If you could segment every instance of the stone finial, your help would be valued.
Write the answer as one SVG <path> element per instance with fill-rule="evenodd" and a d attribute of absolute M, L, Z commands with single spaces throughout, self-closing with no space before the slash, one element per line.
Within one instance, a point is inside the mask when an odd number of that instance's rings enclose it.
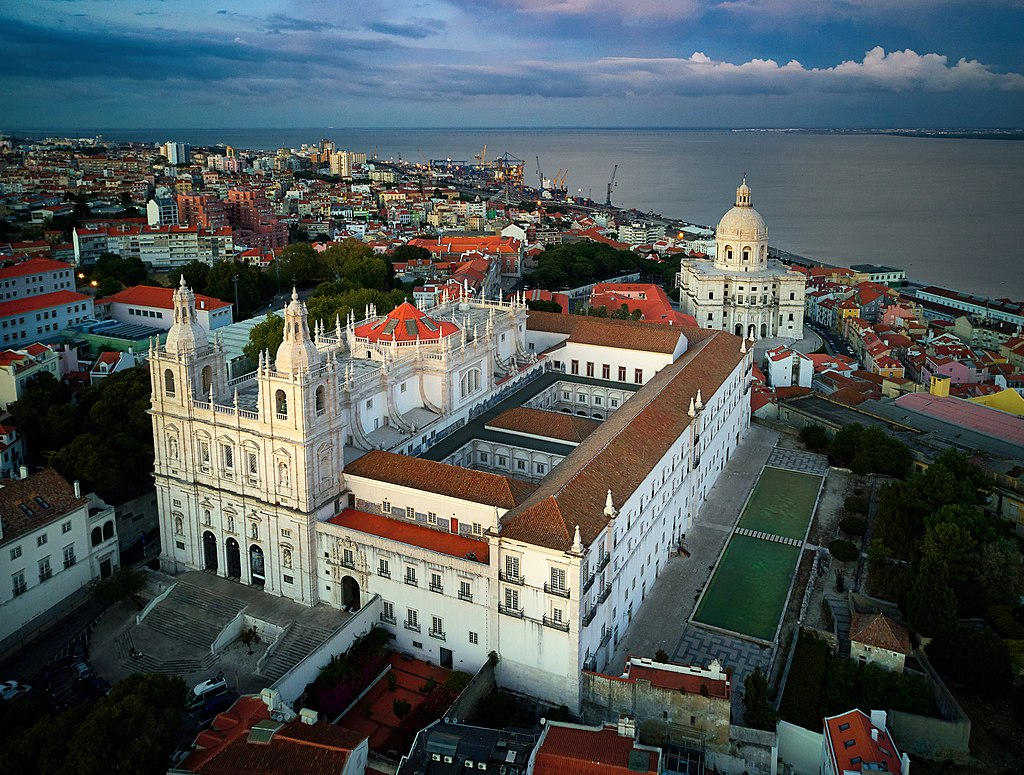
<path fill-rule="evenodd" d="M 604 515 L 611 517 L 615 517 L 617 513 L 614 506 L 612 497 L 612 493 L 611 489 L 607 489 L 606 500 L 604 511 Z"/>
<path fill-rule="evenodd" d="M 745 337 L 741 340 L 740 352 L 744 354 L 748 353 L 747 352 L 747 341 Z"/>
<path fill-rule="evenodd" d="M 695 406 L 698 411 L 704 408 L 701 391 L 700 389 L 697 390 Z"/>
<path fill-rule="evenodd" d="M 237 386 L 234 391 L 233 400 L 234 407 L 238 410 L 239 404 L 239 394 Z"/>
<path fill-rule="evenodd" d="M 570 550 L 574 553 L 582 553 L 583 548 L 580 531 L 580 526 L 576 523 L 574 534 L 573 543 Z"/>
<path fill-rule="evenodd" d="M 689 407 L 687 413 L 689 417 L 693 418 L 696 416 L 696 412 L 695 401 L 693 397 L 691 397 Z"/>

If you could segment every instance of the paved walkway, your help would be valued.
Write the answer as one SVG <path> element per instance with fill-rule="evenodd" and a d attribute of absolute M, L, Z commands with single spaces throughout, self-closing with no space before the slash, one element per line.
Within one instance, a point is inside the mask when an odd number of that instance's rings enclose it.
<path fill-rule="evenodd" d="M 757 531 L 746 528 L 736 528 L 735 533 L 746 536 L 796 547 L 800 547 L 803 542 L 798 540 L 761 531 Z"/>
<path fill-rule="evenodd" d="M 773 450 L 767 461 L 768 465 L 789 470 L 823 476 L 827 474 L 829 467 L 828 458 L 824 455 L 793 449 L 779 447 Z"/>

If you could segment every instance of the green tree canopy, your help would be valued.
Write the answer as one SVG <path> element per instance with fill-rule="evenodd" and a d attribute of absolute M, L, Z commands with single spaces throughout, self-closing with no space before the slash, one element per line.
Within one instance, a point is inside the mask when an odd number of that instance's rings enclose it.
<path fill-rule="evenodd" d="M 549 246 L 537 258 L 538 268 L 525 279 L 531 287 L 555 290 L 576 287 L 597 281 L 640 270 L 643 264 L 643 259 L 631 251 L 618 250 L 607 244 L 585 240 L 578 242 Z"/>
<path fill-rule="evenodd" d="M 209 270 L 206 283 L 206 294 L 230 303 L 235 304 L 235 287 L 234 278 L 238 276 L 238 307 L 235 311 L 235 319 L 244 319 L 273 296 L 272 282 L 259 268 L 249 263 L 233 260 L 223 260 L 215 263 Z"/>
<path fill-rule="evenodd" d="M 398 247 L 389 256 L 390 261 L 401 263 L 405 262 L 429 260 L 432 257 L 430 251 L 422 247 L 406 244 Z"/>
<path fill-rule="evenodd" d="M 189 262 L 180 268 L 172 269 L 168 274 L 168 279 L 172 287 L 176 288 L 179 284 L 181 276 L 185 276 L 186 284 L 196 293 L 206 293 L 207 283 L 210 272 L 210 265 L 202 261 L 194 260 Z"/>
<path fill-rule="evenodd" d="M 284 248 L 275 260 L 276 266 L 275 270 L 283 288 L 293 285 L 305 287 L 325 277 L 324 263 L 320 254 L 316 252 L 308 242 L 296 242 Z"/>
<path fill-rule="evenodd" d="M 100 255 L 89 271 L 91 278 L 101 283 L 105 280 L 114 280 L 125 286 L 131 286 L 139 284 L 146 280 L 148 275 L 148 269 L 139 257 L 124 257 L 115 253 L 106 252 Z"/>
<path fill-rule="evenodd" d="M 757 729 L 768 730 L 775 730 L 777 715 L 771 702 L 770 689 L 767 678 L 758 665 L 754 671 L 746 676 L 744 680 L 745 691 L 743 700 L 744 710 L 744 720 L 747 726 Z"/>
<path fill-rule="evenodd" d="M 258 360 L 259 353 L 265 350 L 269 352 L 271 358 L 275 357 L 278 349 L 283 340 L 284 324 L 284 318 L 272 312 L 268 312 L 265 320 L 255 326 L 250 330 L 249 339 L 243 349 L 243 354 L 255 364 Z"/>
<path fill-rule="evenodd" d="M 311 325 L 316 321 L 322 321 L 327 328 L 333 328 L 339 316 L 343 325 L 350 312 L 354 311 L 357 320 L 364 318 L 367 305 L 374 304 L 379 314 L 386 314 L 407 299 L 403 290 L 384 291 L 375 289 L 360 289 L 337 293 L 314 294 L 309 300 L 307 306 Z"/>
<path fill-rule="evenodd" d="M 832 439 L 829 449 L 830 457 L 835 464 L 849 468 L 858 474 L 875 473 L 903 478 L 909 468 L 911 460 L 910 452 L 907 446 L 878 426 L 865 427 L 858 424 L 850 424 L 840 429 Z"/>
<path fill-rule="evenodd" d="M 908 594 L 907 611 L 910 624 L 920 634 L 931 637 L 943 637 L 952 632 L 956 626 L 958 611 L 956 598 L 950 586 L 948 571 L 942 559 L 932 555 L 926 555 L 922 560 Z"/>
<path fill-rule="evenodd" d="M 368 245 L 356 239 L 350 238 L 331 245 L 320 256 L 324 271 L 330 278 L 348 282 L 352 289 L 367 288 L 381 290 L 390 290 L 394 284 L 394 270 L 390 263 L 382 256 L 375 255 Z"/>

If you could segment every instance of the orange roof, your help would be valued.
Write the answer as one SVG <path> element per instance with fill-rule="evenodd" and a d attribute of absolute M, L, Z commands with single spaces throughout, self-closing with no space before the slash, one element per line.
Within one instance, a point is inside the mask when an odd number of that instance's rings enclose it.
<path fill-rule="evenodd" d="M 23 261 L 6 268 L 0 269 L 0 279 L 4 279 L 26 275 L 72 269 L 70 264 L 60 261 L 38 258 Z"/>
<path fill-rule="evenodd" d="M 485 427 L 516 432 L 532 434 L 543 437 L 579 443 L 597 429 L 600 425 L 599 421 L 583 417 L 556 412 L 525 407 L 516 407 L 503 412 L 487 422 Z"/>
<path fill-rule="evenodd" d="M 79 293 L 67 290 L 63 290 L 50 293 L 16 299 L 0 303 L 0 318 L 8 317 L 25 312 L 50 308 L 87 300 L 91 297 Z"/>
<path fill-rule="evenodd" d="M 459 328 L 454 323 L 447 321 L 435 321 L 409 302 L 404 302 L 379 320 L 355 328 L 355 336 L 375 342 L 380 341 L 390 342 L 394 341 L 437 340 L 458 332 Z"/>
<path fill-rule="evenodd" d="M 174 289 L 154 286 L 138 285 L 125 289 L 113 295 L 97 300 L 97 303 L 117 303 L 166 309 L 173 309 L 173 299 Z M 230 303 L 205 295 L 195 294 L 195 309 L 200 310 L 213 310 L 230 307 Z"/>
<path fill-rule="evenodd" d="M 481 471 L 476 471 L 435 461 L 377 450 L 371 451 L 345 466 L 344 474 L 367 478 L 469 501 L 510 509 L 523 501 L 536 488 L 532 484 L 514 478 Z"/>
<path fill-rule="evenodd" d="M 824 719 L 828 753 L 833 759 L 833 772 L 855 771 L 853 772 L 878 771 L 880 764 L 883 771 L 898 774 L 902 772 L 902 762 L 894 743 L 885 729 L 878 729 L 877 740 L 872 739 L 872 724 L 869 716 L 859 710 L 852 710 L 846 713 Z"/>
<path fill-rule="evenodd" d="M 346 508 L 339 514 L 331 518 L 328 522 L 350 529 L 454 557 L 466 559 L 472 554 L 475 561 L 485 564 L 489 563 L 489 547 L 487 542 L 468 538 L 452 533 L 423 526 L 415 523 L 369 513 L 350 508 Z"/>
<path fill-rule="evenodd" d="M 635 741 L 630 737 L 620 736 L 615 726 L 607 726 L 599 730 L 549 724 L 536 754 L 534 775 L 628 775 L 632 773 L 658 773 L 660 769 L 660 757 L 658 753 L 644 750 L 635 750 Z"/>
<path fill-rule="evenodd" d="M 671 354 L 675 352 L 681 332 L 657 323 L 606 319 L 579 315 L 562 315 L 557 313 L 529 310 L 528 315 L 528 328 L 532 330 L 568 334 L 569 341 L 576 343 Z M 688 333 L 700 329 L 686 329 Z"/>
<path fill-rule="evenodd" d="M 881 613 L 867 615 L 854 612 L 850 632 L 850 640 L 900 653 L 909 653 L 912 648 L 908 629 Z"/>

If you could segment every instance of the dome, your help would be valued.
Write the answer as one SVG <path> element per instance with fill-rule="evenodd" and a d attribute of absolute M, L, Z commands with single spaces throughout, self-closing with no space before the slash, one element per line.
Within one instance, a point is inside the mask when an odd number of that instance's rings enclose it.
<path fill-rule="evenodd" d="M 414 342 L 418 340 L 427 342 L 436 341 L 459 331 L 458 325 L 445 321 L 436 321 L 408 302 L 404 302 L 386 316 L 374 322 L 362 325 L 355 329 L 356 337 L 374 342 Z"/>
<path fill-rule="evenodd" d="M 749 206 L 735 206 L 726 213 L 719 222 L 716 232 L 716 238 L 720 240 L 729 239 L 740 241 L 762 241 L 768 238 L 767 226 L 762 216 L 753 208 Z"/>

